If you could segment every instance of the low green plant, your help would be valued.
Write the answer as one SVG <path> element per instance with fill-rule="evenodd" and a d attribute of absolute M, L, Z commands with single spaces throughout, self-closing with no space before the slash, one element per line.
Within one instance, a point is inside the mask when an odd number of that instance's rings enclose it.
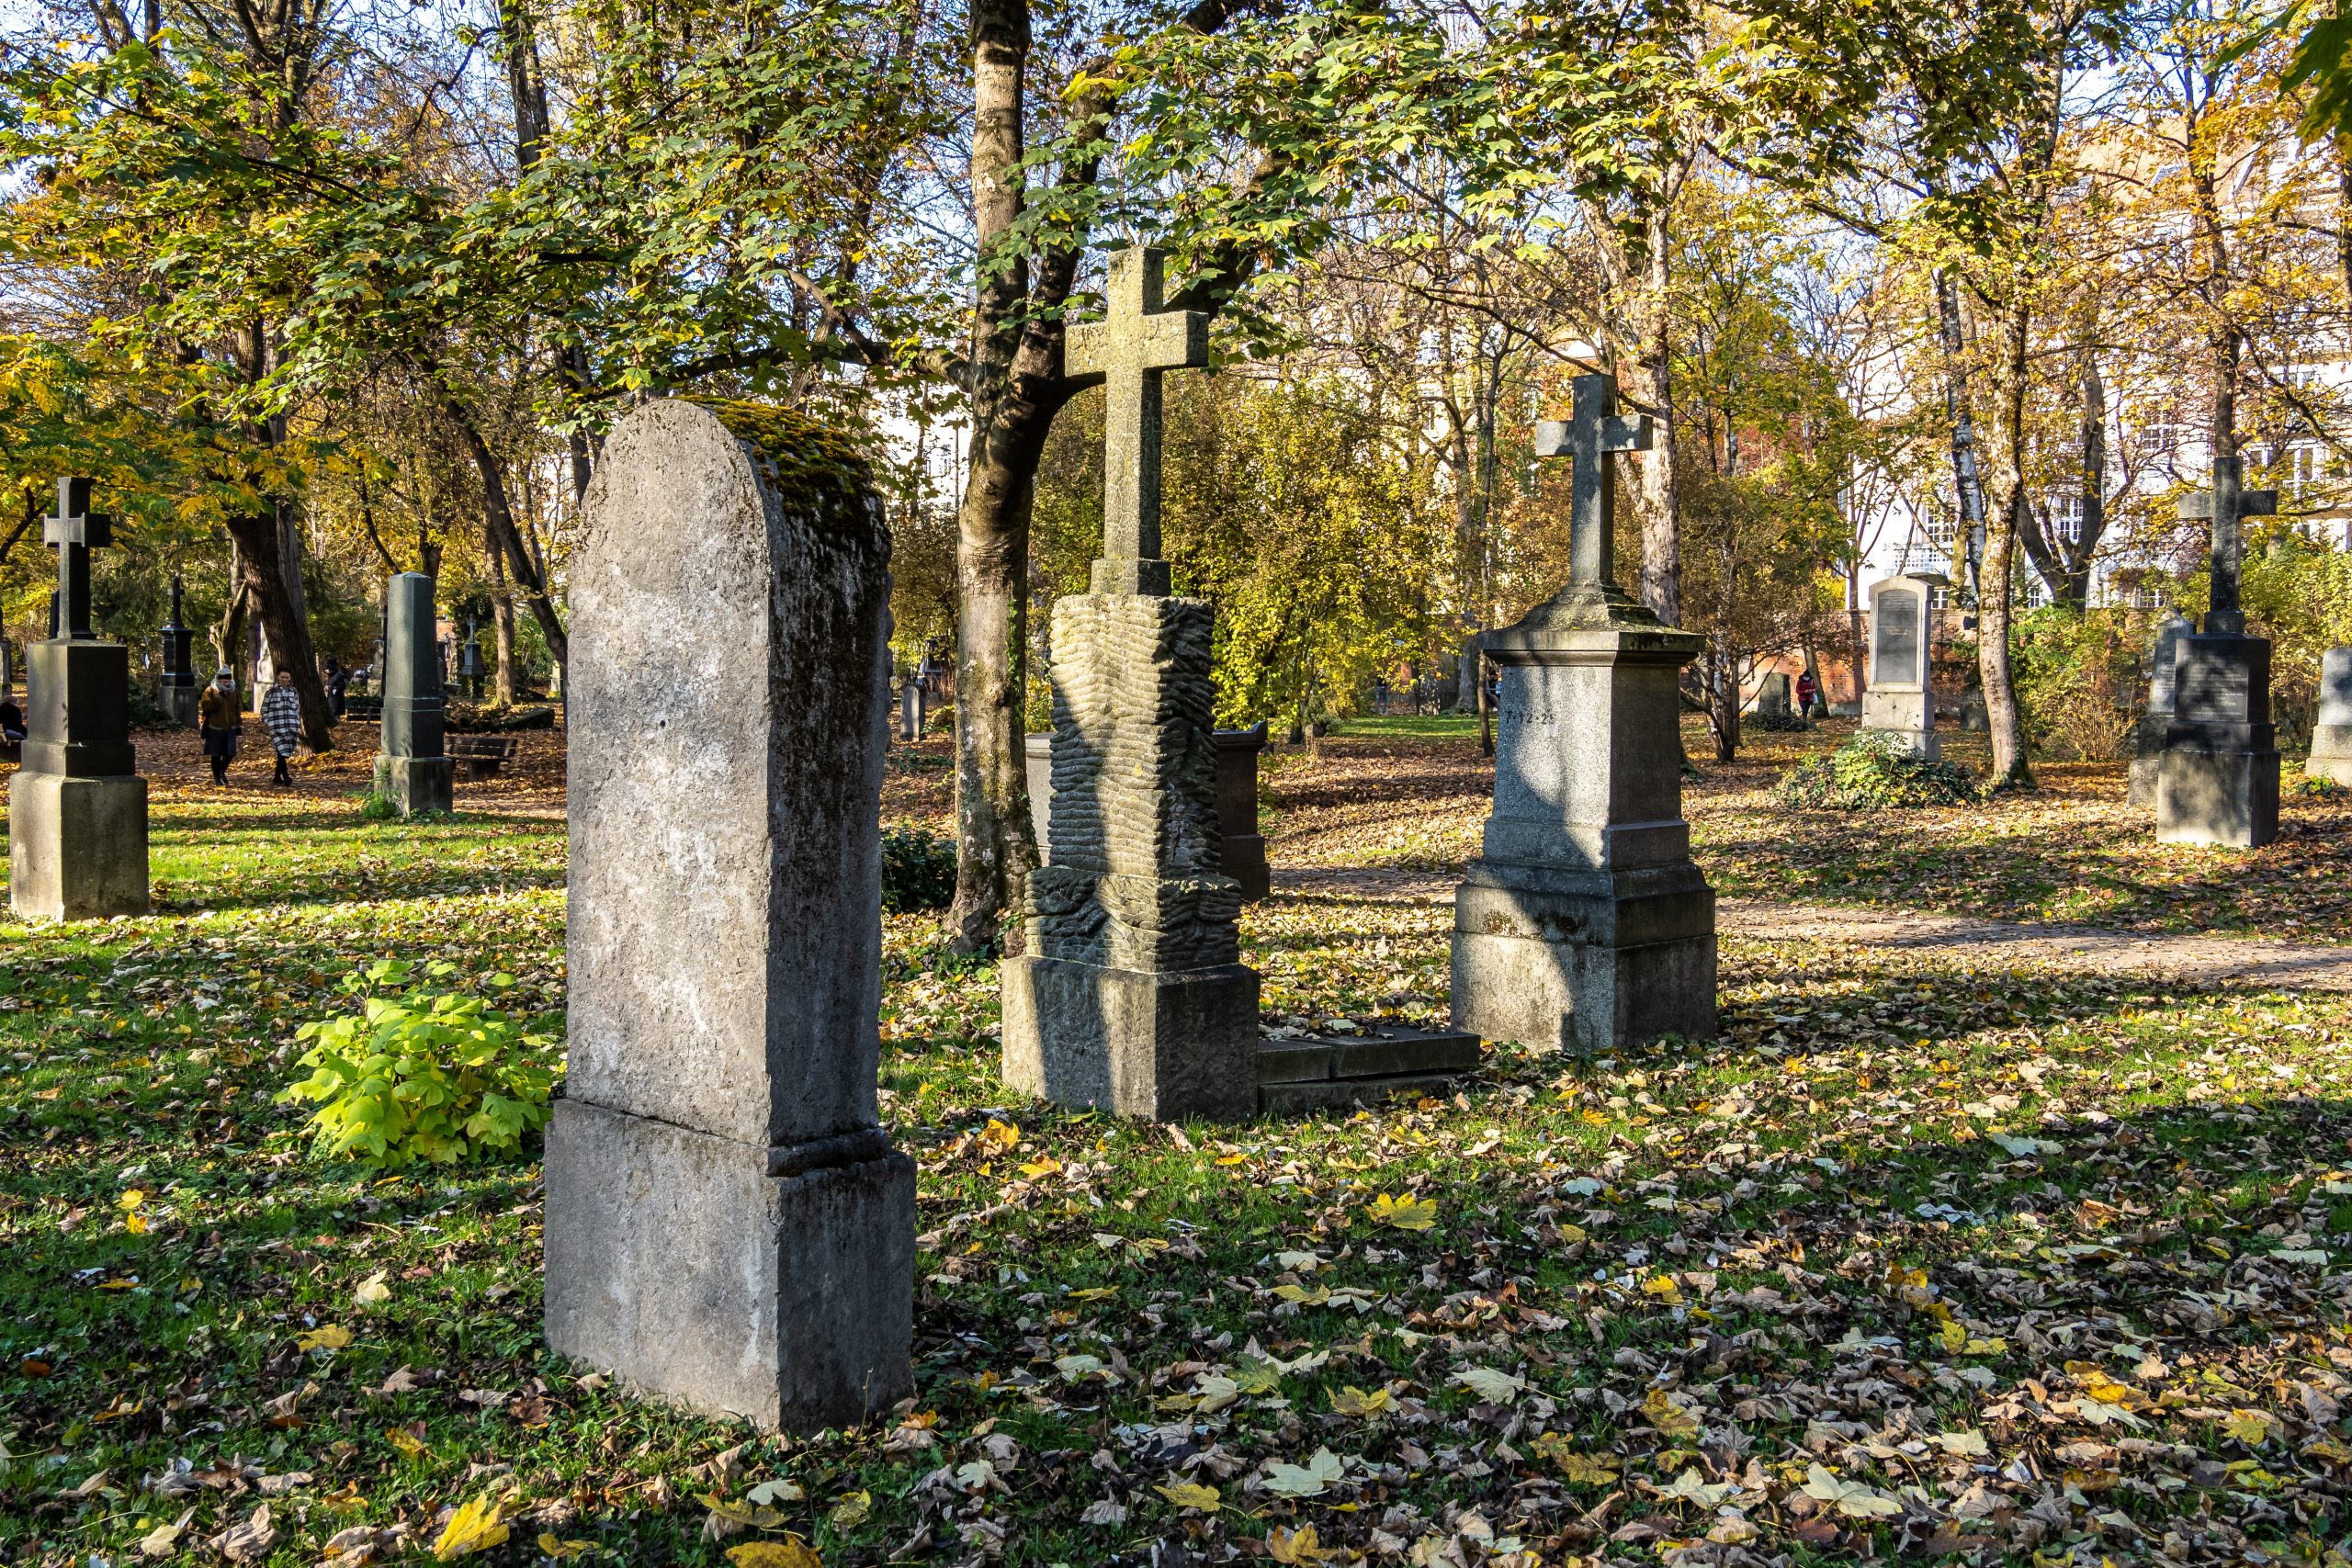
<path fill-rule="evenodd" d="M 302 1024 L 296 1037 L 311 1043 L 300 1061 L 312 1075 L 280 1092 L 277 1102 L 315 1102 L 308 1125 L 317 1156 L 393 1169 L 422 1161 L 449 1165 L 488 1153 L 517 1150 L 525 1135 L 544 1126 L 555 1080 L 553 1037 L 528 1032 L 511 1015 L 487 1008 L 480 997 L 429 993 L 421 984 L 394 996 L 375 993 L 411 986 L 417 967 L 406 961 L 380 960 L 345 980 L 345 989 L 361 998 L 361 1012 Z M 438 961 L 424 968 L 423 981 L 439 980 L 456 968 Z M 513 985 L 510 976 L 492 976 L 493 986 Z"/>
<path fill-rule="evenodd" d="M 400 816 L 398 801 L 391 795 L 379 789 L 372 788 L 358 795 L 359 806 L 357 814 L 361 820 L 375 822 L 393 820 Z"/>
<path fill-rule="evenodd" d="M 911 828 L 885 829 L 881 840 L 883 909 L 893 914 L 947 908 L 954 900 L 957 856 L 954 841 Z"/>
<path fill-rule="evenodd" d="M 2352 789 L 2332 779 L 2298 771 L 2289 773 L 2286 783 L 2286 793 L 2291 796 L 2316 801 L 2339 802 L 2352 797 Z"/>
<path fill-rule="evenodd" d="M 1858 736 L 1826 756 L 1802 764 L 1784 774 L 1777 789 L 1782 803 L 1802 808 L 1854 810 L 1919 807 L 1973 803 L 1982 798 L 1982 787 L 1973 776 L 1952 764 L 1918 757 L 1894 738 L 1866 734 Z"/>

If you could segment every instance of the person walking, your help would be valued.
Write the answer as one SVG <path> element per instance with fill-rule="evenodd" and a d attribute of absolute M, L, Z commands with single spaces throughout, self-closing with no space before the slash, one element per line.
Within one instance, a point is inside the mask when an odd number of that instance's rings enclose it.
<path fill-rule="evenodd" d="M 329 657 L 324 663 L 324 684 L 331 714 L 338 722 L 345 715 L 349 672 L 344 670 L 335 659 Z"/>
<path fill-rule="evenodd" d="M 300 701 L 290 669 L 278 669 L 272 688 L 264 695 L 259 715 L 270 737 L 275 753 L 274 784 L 291 785 L 293 782 L 288 764 L 300 741 L 301 723 Z"/>
<path fill-rule="evenodd" d="M 198 699 L 199 740 L 210 765 L 213 781 L 217 785 L 227 783 L 227 768 L 235 756 L 242 721 L 233 672 L 226 667 L 218 671 L 214 684 L 206 688 Z"/>
<path fill-rule="evenodd" d="M 1818 685 L 1812 671 L 1808 669 L 1801 672 L 1796 684 L 1796 694 L 1799 716 L 1809 718 L 1813 716 L 1813 706 L 1818 693 Z"/>

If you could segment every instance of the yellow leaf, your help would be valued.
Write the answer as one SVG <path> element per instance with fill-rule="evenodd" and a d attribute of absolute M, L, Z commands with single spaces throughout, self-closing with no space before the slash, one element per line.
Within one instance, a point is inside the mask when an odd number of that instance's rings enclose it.
<path fill-rule="evenodd" d="M 488 1493 L 461 1506 L 453 1514 L 433 1549 L 436 1561 L 450 1562 L 506 1542 L 509 1535 L 501 1503 Z"/>
<path fill-rule="evenodd" d="M 785 1515 L 775 1507 L 729 1501 L 714 1493 L 697 1494 L 697 1500 L 714 1514 L 734 1525 L 769 1529 L 781 1526 L 785 1520 Z"/>
<path fill-rule="evenodd" d="M 998 1153 L 1009 1153 L 1018 1145 L 1021 1135 L 1018 1124 L 1009 1124 L 992 1118 L 978 1136 L 978 1142 L 985 1149 Z"/>
<path fill-rule="evenodd" d="M 830 1513 L 831 1521 L 836 1529 L 851 1529 L 864 1523 L 871 1514 L 871 1495 L 865 1490 L 841 1495 Z"/>
<path fill-rule="evenodd" d="M 133 1188 L 123 1192 L 119 1200 L 119 1205 L 127 1212 L 135 1212 L 145 1202 L 146 1195 L 143 1190 Z"/>
<path fill-rule="evenodd" d="M 1366 1418 L 1377 1416 L 1388 1410 L 1392 1403 L 1389 1390 L 1382 1388 L 1368 1392 L 1349 1384 L 1332 1395 L 1331 1404 L 1333 1410 L 1342 1416 Z"/>
<path fill-rule="evenodd" d="M 385 1437 L 404 1457 L 414 1458 L 426 1452 L 426 1446 L 405 1429 L 396 1427 L 386 1430 Z"/>
<path fill-rule="evenodd" d="M 822 1568 L 821 1558 L 816 1551 L 797 1539 L 780 1541 L 752 1541 L 729 1549 L 725 1554 L 739 1568 Z"/>
<path fill-rule="evenodd" d="M 1942 1323 L 1939 1332 L 1939 1339 L 1947 1351 L 1955 1353 L 1962 1351 L 1967 1346 L 1969 1337 L 1964 1328 L 1957 1320 L 1948 1319 Z"/>
<path fill-rule="evenodd" d="M 1024 1177 L 1038 1179 L 1058 1172 L 1063 1168 L 1061 1162 L 1050 1156 L 1045 1156 L 1035 1161 L 1023 1164 L 1018 1168 Z"/>
<path fill-rule="evenodd" d="M 392 1293 L 388 1285 L 386 1272 L 379 1270 L 359 1285 L 355 1292 L 355 1301 L 359 1306 L 366 1307 L 390 1301 Z"/>
<path fill-rule="evenodd" d="M 1702 1424 L 1688 1410 L 1674 1402 L 1665 1390 L 1652 1389 L 1645 1396 L 1644 1412 L 1652 1426 L 1661 1434 L 1672 1438 L 1695 1437 Z"/>
<path fill-rule="evenodd" d="M 142 1235 L 148 1232 L 148 1223 L 144 1216 L 134 1213 L 129 1215 L 126 1220 L 126 1229 L 130 1235 Z"/>
<path fill-rule="evenodd" d="M 1408 1195 L 1394 1196 L 1384 1193 L 1376 1198 L 1371 1209 L 1371 1216 L 1374 1223 L 1407 1231 L 1427 1231 L 1434 1226 L 1439 1207 L 1434 1200 L 1417 1200 Z"/>
<path fill-rule="evenodd" d="M 1269 1535 L 1267 1542 L 1269 1553 L 1276 1562 L 1285 1564 L 1305 1564 L 1318 1562 L 1330 1553 L 1320 1548 L 1316 1528 L 1308 1524 L 1295 1530 L 1286 1530 L 1278 1527 Z"/>
<path fill-rule="evenodd" d="M 1221 1167 L 1231 1167 L 1247 1163 L 1249 1156 L 1238 1152 L 1219 1156 L 1213 1164 Z"/>
<path fill-rule="evenodd" d="M 306 1351 L 318 1348 L 339 1349 L 348 1347 L 354 1339 L 350 1331 L 338 1325 L 326 1325 L 310 1333 L 299 1336 L 297 1339 L 298 1348 Z"/>
<path fill-rule="evenodd" d="M 1679 1288 L 1671 1277 L 1661 1274 L 1644 1280 L 1640 1289 L 1645 1294 L 1658 1298 L 1663 1304 L 1679 1304 L 1682 1299 Z"/>
<path fill-rule="evenodd" d="M 1154 1488 L 1159 1495 L 1177 1506 L 1214 1513 L 1221 1508 L 1221 1500 L 1217 1488 L 1194 1483 L 1180 1483 L 1170 1485 L 1159 1485 Z"/>
<path fill-rule="evenodd" d="M 2249 1446 L 2259 1446 L 2268 1438 L 2273 1423 L 2272 1417 L 2260 1411 L 2241 1408 L 2233 1410 L 2223 1424 L 2224 1434 Z"/>
<path fill-rule="evenodd" d="M 585 1540 L 564 1540 L 548 1532 L 541 1532 L 537 1538 L 537 1545 L 542 1553 L 553 1559 L 560 1560 L 582 1556 L 596 1549 L 596 1543 Z"/>

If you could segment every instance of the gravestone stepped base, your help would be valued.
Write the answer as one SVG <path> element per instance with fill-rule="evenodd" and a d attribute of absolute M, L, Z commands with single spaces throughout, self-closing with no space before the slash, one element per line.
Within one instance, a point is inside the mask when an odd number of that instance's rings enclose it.
<path fill-rule="evenodd" d="M 1486 1038 L 1536 1049 L 1601 1053 L 1668 1033 L 1703 1039 L 1716 1032 L 1715 898 L 1688 852 L 1689 829 L 1680 815 L 1677 671 L 1702 646 L 1696 636 L 1669 629 L 1612 589 L 1570 589 L 1515 626 L 1485 635 L 1481 645 L 1502 671 L 1495 807 L 1457 894 L 1452 952 L 1453 1023 Z"/>
<path fill-rule="evenodd" d="M 1866 737 L 1887 740 L 1914 755 L 1932 761 L 1940 758 L 1940 739 L 1934 727 L 1929 695 L 1921 690 L 1883 691 L 1874 688 L 1865 693 L 1860 710 L 1860 732 Z"/>
<path fill-rule="evenodd" d="M 2271 647 L 2267 640 L 2237 636 L 2204 636 L 2182 638 L 2178 648 L 2175 712 L 2160 766 L 2157 805 L 2158 841 L 2247 848 L 2268 844 L 2278 836 L 2280 768 L 2270 716 L 2269 681 Z"/>
<path fill-rule="evenodd" d="M 395 802 L 402 817 L 424 813 L 449 813 L 454 807 L 455 761 L 449 757 L 397 757 L 379 754 L 375 767 L 376 791 Z"/>
<path fill-rule="evenodd" d="M 145 914 L 149 908 L 147 811 L 147 780 L 137 776 L 82 777 L 19 771 L 8 789 L 12 904 L 15 914 L 30 919 L 74 920 Z"/>
<path fill-rule="evenodd" d="M 1247 1119 L 1259 1109 L 1253 1057 L 1259 1037 L 1259 976 L 1239 963 L 1191 972 L 1147 973 L 1051 957 L 1020 957 L 1005 962 L 1002 984 L 1004 1077 L 1009 1086 L 1061 1105 L 1099 1107 L 1123 1116 L 1159 1121 Z"/>
<path fill-rule="evenodd" d="M 1476 1070 L 1482 1061 L 1482 1043 L 1476 1034 L 1460 1031 L 1431 1031 L 1379 1023 L 1356 1033 L 1306 1033 L 1261 1041 L 1257 1058 L 1259 1108 L 1276 1114 L 1376 1105 L 1394 1097 L 1443 1092 L 1458 1076 Z"/>

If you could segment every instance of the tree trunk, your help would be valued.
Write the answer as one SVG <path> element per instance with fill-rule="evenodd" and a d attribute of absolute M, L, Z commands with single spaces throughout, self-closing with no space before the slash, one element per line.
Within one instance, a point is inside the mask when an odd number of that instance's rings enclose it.
<path fill-rule="evenodd" d="M 975 239 L 985 265 L 978 278 L 967 383 L 974 414 L 970 472 L 959 515 L 958 570 L 961 603 L 956 701 L 958 872 L 956 891 L 948 919 L 953 950 L 978 953 L 993 945 L 1001 911 L 1019 901 L 1036 859 L 1025 781 L 1026 575 L 1035 463 L 1053 412 L 1012 378 L 1029 288 L 1027 258 L 1014 239 L 1009 254 L 997 254 L 1021 215 L 1025 66 L 1032 34 L 1026 0 L 978 0 L 971 9 L 975 112 L 969 157 Z"/>
<path fill-rule="evenodd" d="M 514 581 L 522 587 L 553 659 L 560 665 L 568 663 L 568 640 L 549 596 L 548 588 L 524 543 L 508 499 L 502 467 L 460 403 L 444 389 L 442 392 L 443 410 L 461 436 L 474 462 L 482 485 L 486 539 L 503 556 Z"/>
<path fill-rule="evenodd" d="M 2106 395 L 2094 352 L 2086 351 L 2082 379 L 2082 521 L 2079 537 L 2067 543 L 2064 601 L 2079 610 L 2086 606 L 2095 553 L 2106 527 L 2104 488 L 2106 480 Z"/>
<path fill-rule="evenodd" d="M 2003 352 L 1999 378 L 2001 497 L 1987 525 L 1977 605 L 1979 676 L 1986 705 L 1992 757 L 1988 784 L 1995 789 L 2032 788 L 2011 663 L 2012 581 L 2019 514 L 2025 507 L 2027 495 L 2025 409 L 2029 370 L 2030 309 L 2020 300 L 2003 310 Z"/>
<path fill-rule="evenodd" d="M 516 626 L 513 599 L 502 561 L 493 550 L 490 558 L 491 596 L 494 635 L 493 700 L 499 705 L 512 706 L 517 700 L 517 682 L 515 677 L 515 645 Z"/>
<path fill-rule="evenodd" d="M 1713 634 L 1708 663 L 1710 717 L 1714 741 L 1714 758 L 1720 764 L 1734 761 L 1740 736 L 1740 687 L 1736 660 L 1723 633 Z"/>
<path fill-rule="evenodd" d="M 1645 223 L 1647 323 L 1643 353 L 1646 400 L 1652 412 L 1652 447 L 1641 459 L 1643 543 L 1640 598 L 1666 626 L 1679 626 L 1681 613 L 1679 498 L 1671 368 L 1671 238 L 1667 231 L 1668 202 L 1654 201 Z"/>
<path fill-rule="evenodd" d="M 1959 514 L 1957 538 L 1964 553 L 1985 525 L 1985 508 L 1967 388 L 1966 349 L 1957 286 L 1950 270 L 1939 268 L 1935 276 L 1945 369 L 1945 392 Z M 1983 590 L 1981 581 L 1971 585 L 1982 596 Z"/>
<path fill-rule="evenodd" d="M 332 717 L 306 623 L 294 592 L 288 590 L 281 547 L 286 532 L 277 510 L 267 514 L 228 518 L 227 525 L 235 547 L 232 556 L 244 596 L 259 620 L 277 668 L 291 671 L 300 702 L 302 742 L 316 753 L 333 750 Z"/>

